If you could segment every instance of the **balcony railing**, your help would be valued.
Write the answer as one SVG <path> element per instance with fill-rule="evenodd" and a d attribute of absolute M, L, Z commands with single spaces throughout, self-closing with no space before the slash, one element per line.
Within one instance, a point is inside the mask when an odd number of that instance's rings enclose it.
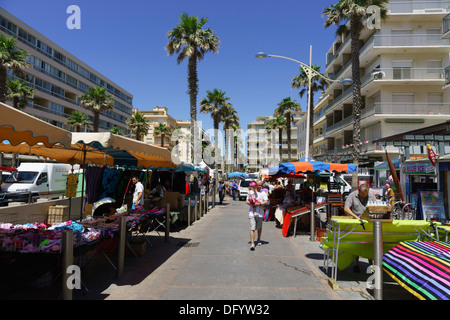
<path fill-rule="evenodd" d="M 404 13 L 423 12 L 446 11 L 450 6 L 450 0 L 432 0 L 430 1 L 395 1 L 389 2 L 386 6 L 391 13 Z"/>
<path fill-rule="evenodd" d="M 373 37 L 369 38 L 360 51 L 360 59 L 375 47 L 379 46 L 384 47 L 427 47 L 446 46 L 450 46 L 450 39 L 441 39 L 441 34 L 413 34 L 391 35 L 393 34 L 385 35 L 376 33 Z"/>
<path fill-rule="evenodd" d="M 406 117 L 413 115 L 429 116 L 436 115 L 445 115 L 450 116 L 450 103 L 374 103 L 374 104 L 363 109 L 361 115 L 361 120 L 374 115 L 402 115 Z M 343 129 L 353 123 L 354 116 L 351 115 L 330 126 L 326 129 L 326 135 L 328 135 Z"/>
<path fill-rule="evenodd" d="M 444 68 L 418 68 L 400 67 L 397 68 L 390 68 L 374 69 L 373 74 L 374 80 L 439 80 L 444 79 Z"/>

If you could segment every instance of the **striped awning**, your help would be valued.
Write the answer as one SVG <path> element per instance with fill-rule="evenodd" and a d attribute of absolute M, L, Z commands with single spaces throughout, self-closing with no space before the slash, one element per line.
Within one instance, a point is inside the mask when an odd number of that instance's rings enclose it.
<path fill-rule="evenodd" d="M 438 241 L 406 241 L 399 244 L 387 252 L 383 257 L 383 269 L 395 280 L 403 287 L 421 300 L 450 300 L 450 243 Z"/>
<path fill-rule="evenodd" d="M 304 173 L 320 172 L 323 171 L 330 172 L 347 173 L 356 172 L 357 166 L 352 164 L 329 163 L 311 160 L 311 161 L 292 162 L 284 163 L 280 163 L 277 174 Z"/>

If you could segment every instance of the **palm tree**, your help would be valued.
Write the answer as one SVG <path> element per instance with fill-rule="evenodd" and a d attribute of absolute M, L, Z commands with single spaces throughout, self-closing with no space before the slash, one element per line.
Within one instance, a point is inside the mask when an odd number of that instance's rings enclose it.
<path fill-rule="evenodd" d="M 166 135 L 170 135 L 171 134 L 173 130 L 168 126 L 167 126 L 163 123 L 159 123 L 159 125 L 154 128 L 154 134 L 157 135 L 161 135 L 161 147 L 164 147 L 164 139 Z"/>
<path fill-rule="evenodd" d="M 314 93 L 318 91 L 325 91 L 327 84 L 325 78 L 321 77 L 315 73 L 313 73 L 314 75 L 311 79 L 311 97 L 308 97 L 308 101 L 309 105 L 308 107 L 309 117 L 309 139 L 308 144 L 304 146 L 309 148 L 308 154 L 312 155 L 311 154 L 313 143 L 314 138 L 313 136 L 314 130 L 313 126 L 314 122 L 313 114 L 314 116 Z M 291 85 L 294 90 L 300 88 L 299 96 L 302 98 L 304 94 L 308 92 L 309 87 L 309 81 L 308 76 L 304 69 L 300 67 L 300 73 L 292 79 Z M 320 73 L 320 66 L 314 65 L 310 67 L 318 73 Z"/>
<path fill-rule="evenodd" d="M 278 102 L 278 107 L 274 112 L 274 116 L 284 115 L 286 118 L 287 141 L 288 147 L 288 156 L 289 162 L 291 159 L 291 116 L 292 112 L 302 111 L 301 110 L 301 105 L 294 100 L 293 100 L 289 97 L 283 99 L 279 104 Z"/>
<path fill-rule="evenodd" d="M 97 86 L 98 87 L 92 87 L 88 88 L 88 92 L 83 94 L 81 98 L 80 106 L 82 106 L 89 110 L 91 110 L 94 116 L 93 127 L 93 132 L 98 132 L 99 126 L 99 122 L 100 112 L 105 111 L 111 111 L 114 107 L 114 101 L 112 98 L 112 96 L 106 93 L 106 88 Z"/>
<path fill-rule="evenodd" d="M 222 118 L 224 132 L 225 140 L 225 158 L 228 159 L 228 157 L 229 153 L 231 157 L 231 150 L 229 150 L 230 144 L 229 142 L 230 138 L 228 135 L 227 130 L 235 130 L 239 128 L 240 128 L 239 121 L 240 120 L 238 114 L 237 116 L 237 111 L 236 111 L 231 103 L 227 103 L 225 107 L 222 110 L 221 118 Z"/>
<path fill-rule="evenodd" d="M 361 92 L 360 65 L 360 50 L 361 46 L 359 38 L 364 25 L 364 19 L 366 15 L 367 6 L 375 5 L 380 8 L 381 18 L 385 19 L 387 11 L 385 7 L 389 0 L 341 0 L 335 4 L 325 8 L 322 15 L 327 17 L 325 21 L 325 29 L 334 24 L 338 26 L 337 32 L 341 34 L 345 30 L 349 30 L 351 38 L 351 55 L 352 69 L 353 91 L 353 114 L 354 118 L 353 139 L 353 164 L 359 165 L 360 145 L 360 127 L 362 103 Z M 352 189 L 356 190 L 358 186 L 357 177 L 357 171 L 352 175 Z"/>
<path fill-rule="evenodd" d="M 0 33 L 0 102 L 6 103 L 7 97 L 7 69 L 11 69 L 14 74 L 24 77 L 24 72 L 23 74 L 22 68 L 28 68 L 32 65 L 25 61 L 27 56 L 28 56 L 28 52 L 16 48 L 16 39 L 13 37 L 8 37 Z"/>
<path fill-rule="evenodd" d="M 150 123 L 148 119 L 145 118 L 143 114 L 139 112 L 135 112 L 132 117 L 127 120 L 127 124 L 131 131 L 131 132 L 135 134 L 136 138 L 136 140 L 141 141 L 143 135 L 147 134 L 150 127 Z"/>
<path fill-rule="evenodd" d="M 200 141 L 196 128 L 197 114 L 198 75 L 197 74 L 197 63 L 204 58 L 205 53 L 210 52 L 218 53 L 220 39 L 215 35 L 211 29 L 203 29 L 203 27 L 209 20 L 204 17 L 199 20 L 197 16 L 191 16 L 183 12 L 180 16 L 180 23 L 168 33 L 166 38 L 170 39 L 165 48 L 170 56 L 175 53 L 179 53 L 177 60 L 179 65 L 186 57 L 188 60 L 188 86 L 190 98 L 191 132 L 191 143 L 198 148 L 198 144 L 193 142 Z M 194 163 L 194 157 L 199 154 L 198 150 L 194 150 L 192 157 L 192 163 Z"/>
<path fill-rule="evenodd" d="M 87 115 L 82 112 L 78 111 L 73 111 L 70 117 L 68 117 L 66 121 L 68 125 L 71 125 L 75 127 L 76 132 L 80 132 L 81 131 L 81 127 L 83 127 L 86 125 L 89 127 L 92 123 L 89 119 Z"/>
<path fill-rule="evenodd" d="M 218 168 L 218 162 L 219 152 L 217 152 L 218 148 L 219 139 L 218 138 L 219 125 L 223 118 L 224 111 L 230 98 L 225 96 L 225 92 L 216 88 L 211 91 L 207 90 L 207 94 L 205 98 L 200 101 L 200 112 L 206 113 L 210 113 L 213 120 L 214 133 L 215 139 L 214 138 L 215 162 L 216 168 Z M 215 170 L 215 178 L 218 182 L 218 170 Z"/>
<path fill-rule="evenodd" d="M 284 127 L 285 129 L 287 121 L 285 117 L 281 115 L 279 115 L 274 118 L 267 121 L 265 125 L 265 128 L 270 134 L 272 130 L 278 130 L 279 148 L 279 153 L 280 163 L 283 162 L 282 159 L 282 132 Z"/>
<path fill-rule="evenodd" d="M 113 127 L 113 128 L 109 130 L 110 133 L 115 134 L 120 136 L 124 136 L 124 134 L 121 129 L 116 126 Z"/>
<path fill-rule="evenodd" d="M 8 80 L 7 94 L 5 98 L 13 100 L 13 107 L 17 109 L 23 108 L 28 105 L 28 100 L 34 99 L 34 93 L 37 91 L 33 88 L 28 86 L 26 82 L 19 79 L 13 80 Z"/>

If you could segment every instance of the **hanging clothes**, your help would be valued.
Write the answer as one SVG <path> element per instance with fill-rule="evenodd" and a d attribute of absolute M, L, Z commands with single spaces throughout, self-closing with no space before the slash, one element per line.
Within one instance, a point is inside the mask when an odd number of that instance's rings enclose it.
<path fill-rule="evenodd" d="M 88 166 L 86 169 L 86 173 L 85 177 L 86 181 L 86 203 L 91 204 L 98 200 L 99 198 L 99 188 L 103 174 L 104 168 L 102 167 L 96 167 Z"/>
<path fill-rule="evenodd" d="M 99 195 L 100 193 L 99 199 L 104 199 L 102 198 L 110 197 L 115 199 L 116 192 L 116 188 L 120 178 L 121 170 L 120 170 L 113 168 L 106 168 L 103 173 L 102 182 L 100 188 Z"/>

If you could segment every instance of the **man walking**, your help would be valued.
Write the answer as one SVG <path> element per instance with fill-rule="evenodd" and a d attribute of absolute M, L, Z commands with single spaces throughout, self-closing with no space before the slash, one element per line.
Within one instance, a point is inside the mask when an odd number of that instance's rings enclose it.
<path fill-rule="evenodd" d="M 261 244 L 262 226 L 265 208 L 268 202 L 268 198 L 267 193 L 261 190 L 262 186 L 262 181 L 257 179 L 256 192 L 256 197 L 257 201 L 253 203 L 250 203 L 250 199 L 248 195 L 246 202 L 250 207 L 249 213 L 250 229 L 250 241 L 251 243 L 250 250 L 255 250 L 255 231 L 257 231 L 257 246 L 260 246 Z M 256 210 L 252 210 L 252 206 L 256 206 Z"/>
<path fill-rule="evenodd" d="M 236 198 L 236 197 L 238 189 L 238 185 L 236 179 L 235 179 L 232 184 L 232 193 L 233 199 L 235 202 Z"/>

